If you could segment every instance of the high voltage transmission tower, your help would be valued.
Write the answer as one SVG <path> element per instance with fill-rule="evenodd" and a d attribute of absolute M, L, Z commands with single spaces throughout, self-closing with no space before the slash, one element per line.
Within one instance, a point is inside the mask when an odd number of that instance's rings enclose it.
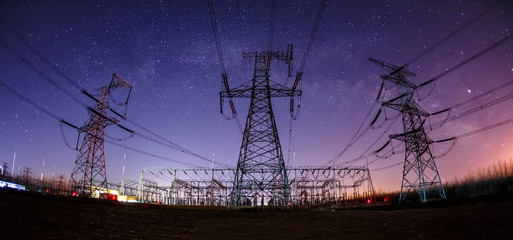
<path fill-rule="evenodd" d="M 107 179 L 105 161 L 104 142 L 105 128 L 120 121 L 115 118 L 107 116 L 109 108 L 109 100 L 112 92 L 116 89 L 123 87 L 129 88 L 129 92 L 125 104 L 127 104 L 132 87 L 133 86 L 115 73 L 110 83 L 100 88 L 97 99 L 89 95 L 96 103 L 94 109 L 89 107 L 90 113 L 89 121 L 83 126 L 79 128 L 79 132 L 83 132 L 84 136 L 77 155 L 74 168 L 71 175 L 70 182 L 70 187 L 74 194 L 81 196 L 98 197 L 105 198 L 105 195 L 97 193 L 107 190 Z"/>
<path fill-rule="evenodd" d="M 400 112 L 403 120 L 403 133 L 390 135 L 390 139 L 396 139 L 405 142 L 405 155 L 401 190 L 399 202 L 403 201 L 411 190 L 417 191 L 421 201 L 426 202 L 429 190 L 435 190 L 442 198 L 446 198 L 445 192 L 443 186 L 430 146 L 433 142 L 426 133 L 424 127 L 424 123 L 430 114 L 424 110 L 414 101 L 413 96 L 417 86 L 408 80 L 407 77 L 413 77 L 417 75 L 407 69 L 386 62 L 370 58 L 370 60 L 391 73 L 381 76 L 382 79 L 396 84 L 401 91 L 401 95 L 386 102 L 382 102 L 382 106 L 393 109 Z"/>
<path fill-rule="evenodd" d="M 254 72 L 253 79 L 237 87 L 220 92 L 221 102 L 221 113 L 223 98 L 250 98 L 250 105 L 239 155 L 231 196 L 231 205 L 244 205 L 253 203 L 253 205 L 272 203 L 270 204 L 284 205 L 290 203 L 291 194 L 283 155 L 271 102 L 272 97 L 291 97 L 300 96 L 303 91 L 287 87 L 271 81 L 269 73 L 272 60 L 283 61 L 290 65 L 292 58 L 292 45 L 288 45 L 287 53 L 275 51 L 253 52 L 243 52 L 243 59 L 254 59 Z"/>

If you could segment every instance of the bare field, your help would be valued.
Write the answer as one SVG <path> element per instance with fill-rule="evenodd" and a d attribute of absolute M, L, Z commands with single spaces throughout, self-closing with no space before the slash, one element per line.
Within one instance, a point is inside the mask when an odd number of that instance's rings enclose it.
<path fill-rule="evenodd" d="M 96 239 L 100 238 L 127 239 L 351 239 L 513 239 L 513 201 L 511 193 L 497 197 L 479 198 L 461 203 L 424 205 L 409 207 L 383 207 L 378 209 L 334 210 L 320 208 L 305 210 L 275 211 L 237 211 L 214 208 L 188 209 L 139 204 L 124 204 L 102 201 L 56 198 L 9 191 L 0 189 L 1 232 L 0 239 Z"/>

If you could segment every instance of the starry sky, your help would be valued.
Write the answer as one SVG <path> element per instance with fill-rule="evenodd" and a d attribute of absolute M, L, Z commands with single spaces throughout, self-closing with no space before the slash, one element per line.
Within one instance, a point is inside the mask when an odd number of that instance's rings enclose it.
<path fill-rule="evenodd" d="M 235 120 L 227 120 L 219 111 L 219 93 L 222 89 L 221 72 L 207 1 L 6 1 L 0 3 L 1 11 L 0 80 L 53 114 L 77 126 L 84 126 L 89 116 L 86 106 L 94 106 L 94 102 L 77 89 L 74 84 L 96 95 L 99 88 L 109 83 L 113 73 L 117 73 L 134 86 L 126 111 L 129 122 L 122 120 L 119 124 L 149 136 L 139 125 L 156 133 L 170 141 L 208 159 L 215 153 L 215 162 L 236 166 L 242 137 Z M 418 85 L 440 74 L 510 34 L 513 29 L 513 1 L 503 1 L 492 9 L 492 1 L 329 1 L 304 68 L 300 116 L 293 124 L 293 137 L 289 138 L 289 99 L 274 98 L 273 104 L 286 164 L 304 166 L 325 165 L 346 147 L 364 119 L 363 133 L 379 109 L 376 99 L 385 70 L 368 60 L 370 56 L 399 66 L 414 60 L 407 68 L 418 75 L 409 80 Z M 0 87 L 0 163 L 7 162 L 10 168 L 16 152 L 15 174 L 30 166 L 34 177 L 71 174 L 77 153 L 65 144 L 75 145 L 77 132 L 68 126 L 61 128 L 58 121 L 5 89 Z M 489 94 L 485 92 L 513 80 L 513 41 L 507 41 L 418 91 L 419 106 L 432 113 L 485 94 L 450 111 L 452 117 L 512 93 L 511 85 Z M 254 62 L 242 58 L 241 51 L 265 51 L 268 45 L 271 10 L 271 1 L 214 1 L 220 40 L 230 86 L 235 87 L 252 78 Z M 435 158 L 443 181 L 449 181 L 503 160 L 509 160 L 513 154 L 513 123 L 456 140 L 454 147 L 443 157 Z M 171 159 L 197 166 L 211 167 L 210 162 L 162 145 L 136 135 L 118 144 L 167 158 L 162 159 L 107 143 L 105 147 L 108 182 L 121 182 L 123 157 L 126 152 L 126 178 L 138 179 L 141 169 L 147 167 L 185 167 Z M 321 1 L 277 1 L 273 43 L 273 50 L 285 51 L 289 42 L 294 45 L 294 67 L 297 68 L 303 57 Z M 500 103 L 447 123 L 427 133 L 434 140 L 446 139 L 509 119 L 513 116 L 512 99 Z M 401 120 L 391 121 L 397 112 L 387 109 L 387 121 L 382 114 L 375 124 L 375 129 L 369 129 L 334 162 L 338 165 L 379 148 L 388 141 L 388 135 L 402 132 Z M 383 190 L 400 190 L 402 166 L 384 168 L 402 161 L 402 142 L 392 142 L 396 154 L 377 161 L 371 153 L 368 158 L 375 188 Z M 272 62 L 271 78 L 274 82 L 291 84 L 294 79 L 288 79 L 284 62 Z M 249 105 L 249 99 L 234 99 L 240 122 L 244 125 Z M 127 137 L 128 133 L 111 125 L 105 133 L 113 139 Z M 443 155 L 453 145 L 451 141 L 432 145 L 435 155 Z M 390 83 L 385 83 L 384 100 L 398 96 L 400 90 Z M 115 102 L 122 102 L 127 92 L 120 89 L 111 96 Z M 80 104 L 67 94 L 49 83 L 49 78 L 86 105 Z M 443 120 L 448 114 L 430 117 L 430 124 Z M 443 42 L 417 59 L 419 55 L 444 38 Z M 366 165 L 365 158 L 345 165 Z M 124 113 L 124 106 L 112 103 L 114 109 Z M 20 35 L 37 53 L 17 38 L 16 33 Z M 467 22 L 486 11 L 484 15 L 467 26 Z"/>

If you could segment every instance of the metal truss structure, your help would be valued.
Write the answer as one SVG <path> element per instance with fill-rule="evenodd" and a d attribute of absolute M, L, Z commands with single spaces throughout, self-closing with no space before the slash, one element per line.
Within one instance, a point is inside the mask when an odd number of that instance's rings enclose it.
<path fill-rule="evenodd" d="M 145 202 L 160 203 L 169 203 L 169 202 L 168 195 L 169 197 L 168 190 L 169 188 L 158 186 L 157 182 L 149 179 L 143 178 L 141 178 L 138 183 L 137 192 L 137 198 L 140 202 L 144 199 Z"/>
<path fill-rule="evenodd" d="M 109 183 L 110 190 L 111 189 L 113 189 L 118 191 L 120 195 L 135 196 L 137 196 L 139 181 L 137 181 L 129 179 L 123 179 L 122 183 L 116 184 L 118 183 Z"/>
<path fill-rule="evenodd" d="M 374 190 L 372 184 L 370 173 L 367 167 L 353 166 L 355 167 L 301 167 L 288 169 L 289 175 L 294 177 L 290 180 L 293 202 L 297 205 L 320 205 L 329 204 L 331 205 L 364 198 L 367 199 L 372 199 L 374 195 Z"/>
<path fill-rule="evenodd" d="M 159 195 L 164 194 L 161 198 L 167 200 L 163 203 L 174 205 L 201 205 L 224 206 L 228 206 L 229 202 L 229 195 L 232 189 L 233 178 L 235 174 L 235 169 L 227 169 L 218 168 L 214 169 L 208 168 L 186 168 L 182 169 L 166 168 L 146 168 L 141 171 L 137 196 L 140 202 L 154 202 L 153 198 L 147 198 L 153 194 Z M 147 180 L 144 176 L 145 171 L 161 179 L 170 183 L 170 187 L 158 186 L 147 187 L 155 181 Z M 154 189 L 162 190 L 163 192 L 158 193 Z M 151 195 L 148 191 L 153 192 Z"/>
<path fill-rule="evenodd" d="M 403 133 L 399 134 L 389 135 L 390 139 L 396 139 L 405 142 L 405 158 L 403 168 L 403 173 L 401 190 L 399 202 L 404 201 L 408 193 L 413 190 L 417 191 L 421 201 L 426 202 L 430 190 L 435 190 L 444 200 L 446 197 L 442 182 L 431 149 L 432 140 L 428 136 L 425 131 L 424 124 L 430 114 L 424 110 L 414 101 L 413 96 L 417 86 L 408 80 L 407 77 L 413 77 L 416 75 L 407 69 L 386 62 L 370 58 L 370 60 L 391 73 L 384 75 L 380 75 L 382 79 L 396 84 L 402 92 L 401 95 L 386 102 L 382 102 L 382 106 L 401 112 L 403 124 Z"/>
<path fill-rule="evenodd" d="M 272 60 L 283 61 L 290 65 L 292 58 L 292 46 L 290 44 L 286 53 L 275 51 L 255 52 L 243 53 L 243 58 L 254 60 L 254 70 L 253 79 L 237 87 L 220 92 L 221 104 L 221 113 L 223 98 L 250 98 L 250 105 L 235 173 L 230 200 L 230 205 L 247 205 L 249 200 L 254 205 L 270 202 L 279 205 L 290 204 L 291 193 L 276 124 L 271 102 L 272 97 L 290 97 L 301 96 L 302 90 L 296 90 L 296 86 L 289 88 L 270 80 L 270 65 Z"/>
<path fill-rule="evenodd" d="M 79 149 L 74 168 L 71 175 L 69 185 L 72 191 L 76 194 L 82 196 L 92 197 L 98 189 L 108 189 L 105 162 L 104 142 L 105 128 L 111 125 L 116 124 L 120 121 L 107 115 L 109 108 L 109 99 L 113 91 L 118 88 L 125 87 L 131 90 L 132 86 L 121 77 L 115 73 L 112 78 L 110 84 L 101 87 L 97 99 L 84 92 L 97 102 L 94 108 L 89 108 L 90 112 L 90 117 L 88 122 L 79 129 L 79 133 L 85 133 Z M 99 196 L 104 197 L 105 195 Z"/>
<path fill-rule="evenodd" d="M 155 202 L 159 199 L 165 199 L 159 202 L 174 205 L 195 205 L 230 206 L 234 196 L 233 192 L 236 188 L 233 184 L 233 178 L 236 173 L 236 169 L 223 168 L 189 168 L 181 169 L 157 167 L 158 168 L 146 168 L 142 170 L 137 194 L 139 202 Z M 369 171 L 367 167 L 299 167 L 286 169 L 291 195 L 291 204 L 298 205 L 329 205 L 340 204 L 365 199 L 371 200 L 374 192 Z M 254 192 L 254 196 L 249 196 L 241 200 L 242 205 L 281 205 L 277 199 L 269 199 L 264 203 L 261 197 L 259 202 L 255 203 L 258 192 Z M 156 186 L 154 181 L 149 180 L 144 177 L 145 173 L 151 174 L 162 180 L 170 182 L 170 187 Z"/>

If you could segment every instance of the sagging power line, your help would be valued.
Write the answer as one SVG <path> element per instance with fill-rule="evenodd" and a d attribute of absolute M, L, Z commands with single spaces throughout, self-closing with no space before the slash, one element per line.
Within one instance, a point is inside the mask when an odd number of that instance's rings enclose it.
<path fill-rule="evenodd" d="M 31 99 L 23 95 L 23 94 L 11 87 L 1 80 L 0 81 L 0 85 L 5 89 L 10 92 L 18 98 L 26 102 L 32 106 L 60 123 L 61 125 L 64 124 L 73 128 L 79 131 L 80 128 L 72 124 L 50 111 L 45 108 Z M 105 140 L 107 143 L 136 152 L 152 157 L 189 166 L 196 166 L 189 163 L 184 162 L 170 158 L 161 156 L 145 151 L 135 148 L 120 144 L 113 141 Z M 92 138 L 96 138 L 96 136 L 90 135 Z M 73 147 L 68 144 L 68 146 Z M 66 143 L 67 141 L 64 139 Z M 84 133 L 87 134 L 89 133 Z M 77 149 L 72 149 L 75 150 Z"/>
<path fill-rule="evenodd" d="M 153 138 L 147 136 L 139 132 L 134 131 L 123 126 L 117 122 L 116 125 L 122 129 L 127 131 L 133 136 L 138 136 L 189 155 L 193 156 L 210 163 L 210 159 L 194 152 L 171 141 L 143 126 L 127 118 L 126 113 L 126 107 L 124 114 L 121 114 L 109 107 L 108 110 L 118 116 L 122 119 L 166 142 L 164 144 Z M 82 93 L 97 103 L 100 101 L 86 90 L 82 88 L 63 72 L 58 68 L 25 39 L 4 19 L 0 17 L 0 21 L 15 35 L 17 39 L 39 58 L 49 67 L 65 80 Z M 46 74 L 38 69 L 33 63 L 23 56 L 13 47 L 0 37 L 0 42 L 9 52 L 15 56 L 24 64 L 50 84 L 61 91 L 66 95 L 79 104 L 87 109 L 89 113 L 97 114 L 98 112 L 91 111 L 91 108 L 83 101 L 78 98 L 59 84 Z M 101 113 L 99 117 L 103 117 Z"/>

